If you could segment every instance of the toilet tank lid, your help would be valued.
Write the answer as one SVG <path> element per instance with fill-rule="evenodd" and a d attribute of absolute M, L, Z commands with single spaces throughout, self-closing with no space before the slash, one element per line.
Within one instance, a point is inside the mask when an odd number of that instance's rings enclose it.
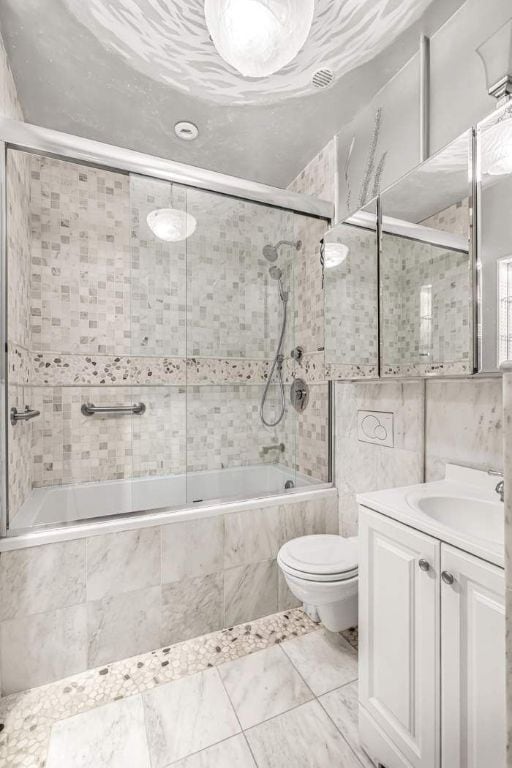
<path fill-rule="evenodd" d="M 358 565 L 358 537 L 345 538 L 338 535 L 318 534 L 296 538 L 289 541 L 282 546 L 279 552 L 278 559 L 286 565 L 298 571 L 313 574 L 336 574 L 354 570 Z"/>

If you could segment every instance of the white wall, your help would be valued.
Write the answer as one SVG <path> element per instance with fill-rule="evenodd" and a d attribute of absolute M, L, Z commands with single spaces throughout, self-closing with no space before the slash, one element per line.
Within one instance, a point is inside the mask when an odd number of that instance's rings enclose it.
<path fill-rule="evenodd" d="M 404 68 L 379 91 L 348 125 L 341 127 L 337 138 L 338 150 L 338 201 L 337 220 L 341 221 L 374 195 L 378 186 L 384 189 L 414 167 L 420 160 L 419 132 L 420 128 L 419 69 L 419 56 L 415 55 Z M 435 153 L 494 109 L 495 101 L 487 92 L 483 63 L 475 50 L 512 16 L 512 5 L 509 0 L 468 0 L 430 40 L 430 152 Z M 379 176 L 379 163 L 383 163 L 382 172 Z"/>

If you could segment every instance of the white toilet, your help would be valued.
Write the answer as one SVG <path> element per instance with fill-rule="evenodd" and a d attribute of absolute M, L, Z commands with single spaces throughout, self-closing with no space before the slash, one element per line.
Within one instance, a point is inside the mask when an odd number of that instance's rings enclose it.
<path fill-rule="evenodd" d="M 293 539 L 284 544 L 279 551 L 277 561 L 290 590 L 304 605 L 304 610 L 315 621 L 320 621 L 329 630 L 338 632 L 357 625 L 358 615 L 358 537 L 344 538 L 338 535 L 320 534 L 306 536 Z"/>

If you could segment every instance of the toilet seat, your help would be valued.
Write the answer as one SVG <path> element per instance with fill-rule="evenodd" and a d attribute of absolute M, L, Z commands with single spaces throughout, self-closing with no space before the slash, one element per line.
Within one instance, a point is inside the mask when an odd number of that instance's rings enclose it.
<path fill-rule="evenodd" d="M 358 572 L 358 537 L 344 538 L 338 535 L 318 534 L 293 539 L 283 545 L 278 553 L 278 563 L 283 571 L 291 576 L 309 581 L 323 582 L 344 581 L 356 577 Z"/>

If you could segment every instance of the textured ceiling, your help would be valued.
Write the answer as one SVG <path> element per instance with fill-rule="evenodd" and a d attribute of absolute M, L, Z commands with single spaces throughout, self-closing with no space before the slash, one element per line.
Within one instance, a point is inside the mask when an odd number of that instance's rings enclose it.
<path fill-rule="evenodd" d="M 189 0 L 185 2 L 163 2 L 156 0 L 65 0 L 65 4 L 76 18 L 84 24 L 107 49 L 118 53 L 128 64 L 154 80 L 165 83 L 178 90 L 209 100 L 227 104 L 267 103 L 313 93 L 312 76 L 320 66 L 328 66 L 338 78 L 377 55 L 426 10 L 431 0 L 347 0 L 340 2 L 329 0 L 316 0 L 312 27 L 306 43 L 291 63 L 270 77 L 252 79 L 243 77 L 220 58 L 209 36 L 203 9 L 205 0 Z"/>
<path fill-rule="evenodd" d="M 415 52 L 420 31 L 430 35 L 462 4 L 462 0 L 318 0 L 311 36 L 296 60 L 277 74 L 263 80 L 245 80 L 219 58 L 202 23 L 202 0 L 86 0 L 0 0 L 0 25 L 26 118 L 29 122 L 277 186 L 285 187 L 325 144 Z M 313 69 L 327 65 L 335 69 L 337 79 L 328 89 L 318 91 L 309 85 Z M 199 125 L 200 138 L 193 142 L 182 142 L 174 136 L 173 127 L 178 120 L 191 120 Z"/>

